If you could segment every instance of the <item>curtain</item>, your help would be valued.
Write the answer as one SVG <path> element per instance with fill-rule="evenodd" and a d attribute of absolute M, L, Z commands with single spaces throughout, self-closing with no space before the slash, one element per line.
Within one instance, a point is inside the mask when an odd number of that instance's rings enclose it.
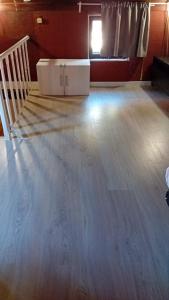
<path fill-rule="evenodd" d="M 116 57 L 146 57 L 147 52 L 149 37 L 150 13 L 149 5 L 147 3 L 131 2 L 123 2 L 103 2 L 101 11 L 102 21 L 103 42 L 102 53 L 100 53 L 104 56 L 109 57 L 115 56 Z"/>

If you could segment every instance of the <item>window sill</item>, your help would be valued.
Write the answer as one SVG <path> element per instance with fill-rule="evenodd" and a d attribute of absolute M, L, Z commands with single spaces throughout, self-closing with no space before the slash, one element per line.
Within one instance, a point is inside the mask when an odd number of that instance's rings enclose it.
<path fill-rule="evenodd" d="M 96 61 L 101 62 L 108 62 L 113 61 L 115 62 L 118 61 L 116 62 L 121 61 L 119 62 L 129 61 L 129 58 L 125 58 L 124 59 L 122 58 L 118 58 L 120 59 L 116 58 L 109 59 L 99 58 L 93 58 L 89 60 L 92 62 L 96 62 L 94 61 L 98 62 Z"/>

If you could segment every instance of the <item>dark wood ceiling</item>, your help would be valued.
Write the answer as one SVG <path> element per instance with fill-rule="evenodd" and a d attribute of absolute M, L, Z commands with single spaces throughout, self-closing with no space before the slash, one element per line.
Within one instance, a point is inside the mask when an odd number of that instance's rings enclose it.
<path fill-rule="evenodd" d="M 24 2 L 24 0 L 0 0 L 0 3 L 4 4 L 8 4 L 10 3 L 12 4 L 16 2 L 17 4 L 34 5 L 56 5 L 60 4 L 58 5 L 65 4 L 63 5 L 68 4 L 77 5 L 77 4 L 80 0 L 32 0 L 29 2 Z M 101 0 L 81 0 L 83 2 L 101 2 Z"/>
<path fill-rule="evenodd" d="M 41 4 L 45 5 L 62 4 L 66 4 L 68 3 L 75 4 L 79 1 L 67 0 L 32 0 L 28 2 L 24 2 L 24 0 L 2 0 L 0 1 L 2 4 L 6 4 L 10 3 L 12 4 L 16 2 L 18 4 L 36 5 L 41 5 Z"/>
<path fill-rule="evenodd" d="M 32 10 L 50 9 L 54 9 L 58 7 L 64 7 L 77 6 L 77 4 L 80 0 L 32 0 L 29 2 L 24 2 L 24 0 L 0 0 L 0 4 L 1 10 L 9 10 L 13 9 L 18 10 Z M 101 0 L 81 0 L 83 2 L 101 2 Z M 150 2 L 159 2 L 159 0 L 147 0 Z M 129 0 L 132 1 L 145 1 L 143 0 Z M 165 0 L 161 0 L 162 2 L 166 2 Z M 113 1 L 113 0 L 105 0 L 108 1 Z M 114 1 L 118 1 L 119 0 L 115 0 Z M 123 0 L 125 1 L 127 0 Z"/>
<path fill-rule="evenodd" d="M 32 0 L 28 2 L 24 2 L 23 0 L 0 0 L 0 3 L 1 9 L 10 9 L 15 7 L 16 8 L 17 6 L 17 9 L 33 9 L 50 8 L 60 6 L 65 6 L 76 5 L 78 1 L 70 0 Z"/>

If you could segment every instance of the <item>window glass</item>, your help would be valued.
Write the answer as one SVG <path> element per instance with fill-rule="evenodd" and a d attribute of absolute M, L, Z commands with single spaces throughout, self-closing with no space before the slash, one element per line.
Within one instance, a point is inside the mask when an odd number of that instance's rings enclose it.
<path fill-rule="evenodd" d="M 91 46 L 92 54 L 100 54 L 102 46 L 102 21 L 100 20 L 92 20 L 91 38 Z"/>

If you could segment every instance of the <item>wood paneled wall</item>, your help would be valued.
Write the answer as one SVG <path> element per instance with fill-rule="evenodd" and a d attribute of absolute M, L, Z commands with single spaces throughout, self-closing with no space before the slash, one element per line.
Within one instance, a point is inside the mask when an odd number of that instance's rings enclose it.
<path fill-rule="evenodd" d="M 98 12 L 99 7 L 94 9 L 91 7 L 83 10 L 81 14 L 78 13 L 78 8 L 75 2 L 75 5 L 62 5 L 62 7 L 58 8 L 48 5 L 48 8 L 43 9 L 41 4 L 41 10 L 34 9 L 28 10 L 22 8 L 17 11 L 13 8 L 5 10 L 0 10 L 0 51 L 2 51 L 28 33 L 31 37 L 30 49 L 31 67 L 32 79 L 36 81 L 36 69 L 35 65 L 39 58 L 87 58 L 88 48 L 88 43 L 87 39 L 88 33 L 88 12 Z M 132 59 L 127 62 L 92 62 L 91 67 L 91 81 L 117 81 L 140 80 L 140 79 L 149 80 L 152 61 L 154 55 L 163 55 L 165 46 L 164 36 L 165 20 L 166 13 L 164 8 L 158 7 L 153 7 L 151 13 L 150 40 L 148 54 L 144 61 L 141 59 Z M 36 18 L 41 15 L 45 22 L 41 25 L 36 24 Z"/>

